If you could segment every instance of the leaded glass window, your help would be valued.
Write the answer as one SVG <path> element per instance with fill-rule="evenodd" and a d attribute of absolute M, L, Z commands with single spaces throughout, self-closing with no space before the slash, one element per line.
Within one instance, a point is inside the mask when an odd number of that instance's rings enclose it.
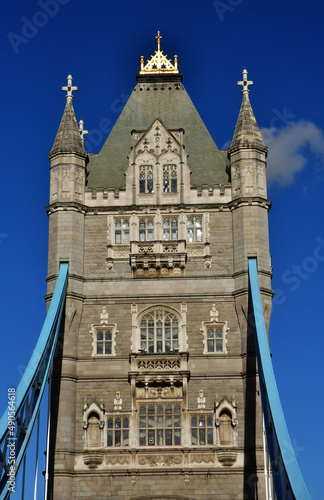
<path fill-rule="evenodd" d="M 181 445 L 181 409 L 179 404 L 152 404 L 140 405 L 139 412 L 139 446 L 166 446 Z"/>
<path fill-rule="evenodd" d="M 207 326 L 207 351 L 210 352 L 223 352 L 224 348 L 223 329 L 221 326 L 209 326 L 211 325 Z"/>
<path fill-rule="evenodd" d="M 213 445 L 214 441 L 214 434 L 213 415 L 200 414 L 196 415 L 191 415 L 191 433 L 192 445 Z"/>
<path fill-rule="evenodd" d="M 164 217 L 163 220 L 163 241 L 174 241 L 178 240 L 178 221 L 177 217 Z"/>
<path fill-rule="evenodd" d="M 177 166 L 175 165 L 164 165 L 163 168 L 163 192 L 177 192 Z"/>
<path fill-rule="evenodd" d="M 194 242 L 202 242 L 202 217 L 200 216 L 191 216 L 187 218 L 187 239 L 189 243 Z"/>
<path fill-rule="evenodd" d="M 153 191 L 153 167 L 151 166 L 140 166 L 139 169 L 139 192 L 142 193 L 152 193 Z"/>
<path fill-rule="evenodd" d="M 154 223 L 153 219 L 149 218 L 142 218 L 140 219 L 139 220 L 139 241 L 142 242 L 150 242 L 154 240 Z"/>
<path fill-rule="evenodd" d="M 140 325 L 141 349 L 149 353 L 168 352 L 180 349 L 179 348 L 179 326 L 177 317 L 173 314 L 164 310 L 155 310 L 144 315 L 141 320 Z"/>
<path fill-rule="evenodd" d="M 128 416 L 124 416 L 120 415 L 121 416 L 112 416 L 108 417 L 107 424 L 107 447 L 114 447 L 129 446 L 129 420 Z"/>
<path fill-rule="evenodd" d="M 107 355 L 112 354 L 112 332 L 111 330 L 99 329 L 96 334 L 96 354 L 99 355 Z"/>
<path fill-rule="evenodd" d="M 130 227 L 130 223 L 128 218 L 119 218 L 115 220 L 115 244 L 128 244 L 129 242 Z"/>

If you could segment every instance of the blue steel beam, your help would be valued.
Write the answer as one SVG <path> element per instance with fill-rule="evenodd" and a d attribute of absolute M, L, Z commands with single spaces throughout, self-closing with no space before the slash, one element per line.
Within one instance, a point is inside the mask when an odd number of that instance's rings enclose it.
<path fill-rule="evenodd" d="M 28 445 L 39 410 L 49 376 L 64 308 L 68 279 L 68 263 L 62 263 L 49 309 L 37 343 L 24 374 L 14 395 L 14 400 L 9 404 L 0 421 L 0 500 L 4 500 L 10 497 L 10 471 L 10 467 L 14 467 L 14 474 L 16 478 L 20 466 L 26 453 Z M 13 406 L 15 415 L 12 426 L 8 426 L 9 416 L 11 416 Z M 15 453 L 10 455 L 10 448 L 10 444 Z"/>
<path fill-rule="evenodd" d="M 251 294 L 252 298 L 256 346 L 262 403 L 269 451 L 275 492 L 278 500 L 311 500 L 303 480 L 289 435 L 280 401 L 270 355 L 268 340 L 265 325 L 258 277 L 257 264 L 257 258 L 248 258 L 248 264 Z"/>

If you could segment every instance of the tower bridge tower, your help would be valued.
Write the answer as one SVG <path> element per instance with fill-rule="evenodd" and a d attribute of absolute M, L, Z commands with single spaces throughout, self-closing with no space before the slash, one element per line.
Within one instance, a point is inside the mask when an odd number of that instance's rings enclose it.
<path fill-rule="evenodd" d="M 83 122 L 79 130 L 72 103 L 75 88 L 69 75 L 66 88 L 66 106 L 50 156 L 50 171 L 48 298 L 52 293 L 60 262 L 69 262 L 69 281 L 64 322 L 54 363 L 51 397 L 51 494 L 53 499 L 67 500 L 83 498 L 174 499 L 250 499 L 265 498 L 261 400 L 259 390 L 249 296 L 248 257 L 257 257 L 264 313 L 269 321 L 272 298 L 268 232 L 268 209 L 266 178 L 266 148 L 263 142 L 250 104 L 247 71 L 243 71 L 241 108 L 230 148 L 226 151 L 218 149 L 183 86 L 177 57 L 172 61 L 161 51 L 161 36 L 158 32 L 156 52 L 145 64 L 142 56 L 136 86 L 99 154 L 86 154 L 83 143 Z"/>

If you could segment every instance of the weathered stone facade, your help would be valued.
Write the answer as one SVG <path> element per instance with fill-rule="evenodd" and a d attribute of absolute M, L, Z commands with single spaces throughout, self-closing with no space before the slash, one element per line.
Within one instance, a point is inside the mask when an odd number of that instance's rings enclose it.
<path fill-rule="evenodd" d="M 50 188 L 48 294 L 50 300 L 61 261 L 69 261 L 69 281 L 64 322 L 55 359 L 52 388 L 51 471 L 52 498 L 62 500 L 83 498 L 142 499 L 256 499 L 264 496 L 262 426 L 262 415 L 249 301 L 247 257 L 257 256 L 265 317 L 269 320 L 272 296 L 267 217 L 270 204 L 266 197 L 266 152 L 249 101 L 247 86 L 243 80 L 243 100 L 231 147 L 226 152 L 218 150 L 183 87 L 178 71 L 144 72 L 143 67 L 137 85 L 101 152 L 88 156 L 84 149 L 72 106 L 72 80 L 68 81 L 66 109 L 51 153 L 51 184 Z"/>

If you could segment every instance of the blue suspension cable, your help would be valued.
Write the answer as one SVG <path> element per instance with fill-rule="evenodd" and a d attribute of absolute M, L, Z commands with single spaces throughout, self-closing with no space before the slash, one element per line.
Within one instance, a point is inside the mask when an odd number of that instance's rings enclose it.
<path fill-rule="evenodd" d="M 271 361 L 269 346 L 265 325 L 258 277 L 257 264 L 257 258 L 248 258 L 248 264 L 251 294 L 252 298 L 256 346 L 262 403 L 269 451 L 274 485 L 276 496 L 278 500 L 311 500 L 309 496 L 300 471 L 290 439 L 281 405 Z"/>
<path fill-rule="evenodd" d="M 4 413 L 0 421 L 0 500 L 7 500 L 10 495 L 10 484 L 7 479 L 10 472 L 8 442 L 15 441 L 15 457 L 14 472 L 16 478 L 20 465 L 24 459 L 46 386 L 54 354 L 62 316 L 63 312 L 68 281 L 68 264 L 62 262 L 50 306 L 38 340 L 25 372 L 14 395 L 15 409 L 15 419 L 10 427 L 7 423 L 13 403 L 9 403 L 8 408 Z"/>

